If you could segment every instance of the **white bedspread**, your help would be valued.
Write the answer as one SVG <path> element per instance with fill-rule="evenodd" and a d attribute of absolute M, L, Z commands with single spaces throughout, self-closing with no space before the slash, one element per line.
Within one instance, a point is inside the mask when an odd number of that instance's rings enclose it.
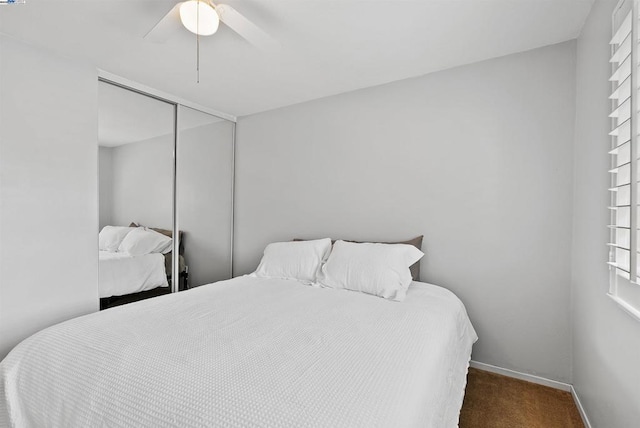
<path fill-rule="evenodd" d="M 132 256 L 125 253 L 115 252 L 99 251 L 99 298 L 117 296 L 149 290 L 158 287 L 168 287 L 164 255 L 159 253 L 155 253 L 138 256 Z"/>
<path fill-rule="evenodd" d="M 74 319 L 41 331 L 18 345 L 0 365 L 0 424 L 24 427 L 325 427 L 456 427 L 462 402 L 471 347 L 477 338 L 461 302 L 449 291 L 429 284 L 413 283 L 404 302 L 394 302 L 356 292 L 311 287 L 292 281 L 242 277 L 123 306 Z"/>

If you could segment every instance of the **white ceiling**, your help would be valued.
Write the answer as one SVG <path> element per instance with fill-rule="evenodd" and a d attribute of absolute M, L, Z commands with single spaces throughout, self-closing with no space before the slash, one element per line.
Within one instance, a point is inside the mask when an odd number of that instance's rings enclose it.
<path fill-rule="evenodd" d="M 49 49 L 68 57 L 84 58 L 104 70 L 226 113 L 240 116 L 366 87 L 372 86 L 576 38 L 591 7 L 592 0 L 427 0 L 419 1 L 315 0 L 223 0 L 273 36 L 282 45 L 278 52 L 266 53 L 257 50 L 223 25 L 214 36 L 201 39 L 200 83 L 196 84 L 196 41 L 194 35 L 184 30 L 164 44 L 153 44 L 142 38 L 176 2 L 163 0 L 28 0 L 26 5 L 0 7 L 0 32 Z"/>
<path fill-rule="evenodd" d="M 99 83 L 98 94 L 98 141 L 100 146 L 113 147 L 136 142 L 148 140 L 152 138 L 174 134 L 174 105 L 105 83 Z M 222 121 L 222 119 L 188 108 L 181 107 L 180 122 L 179 132 L 190 129 Z"/>

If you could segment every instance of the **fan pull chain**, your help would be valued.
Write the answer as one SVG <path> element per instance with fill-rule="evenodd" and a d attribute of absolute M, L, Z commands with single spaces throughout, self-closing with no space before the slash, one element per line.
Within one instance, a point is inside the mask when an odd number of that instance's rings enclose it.
<path fill-rule="evenodd" d="M 199 35 L 200 31 L 199 30 L 199 21 L 200 23 L 199 16 L 200 5 L 198 1 L 196 12 L 197 17 L 196 15 L 197 20 L 196 27 L 196 35 L 197 55 L 196 53 L 197 59 L 196 64 L 197 78 L 197 82 L 199 85 L 200 69 L 200 54 Z"/>

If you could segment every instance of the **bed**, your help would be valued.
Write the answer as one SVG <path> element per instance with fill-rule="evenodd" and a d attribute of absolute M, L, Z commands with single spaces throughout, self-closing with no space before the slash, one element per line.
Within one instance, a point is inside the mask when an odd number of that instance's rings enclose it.
<path fill-rule="evenodd" d="M 463 398 L 471 349 L 477 337 L 461 301 L 451 291 L 429 284 L 413 281 L 401 303 L 358 292 L 305 285 L 298 281 L 244 276 L 79 317 L 41 331 L 18 345 L 0 364 L 0 426 L 208 427 L 213 426 L 240 427 L 274 426 L 289 427 L 456 427 Z"/>
<path fill-rule="evenodd" d="M 99 250 L 99 287 L 100 309 L 106 309 L 111 307 L 170 293 L 170 288 L 172 269 L 172 252 L 132 255 L 125 252 Z M 188 272 L 183 254 L 184 252 L 183 234 L 180 230 L 179 280 L 178 285 L 179 291 L 188 288 Z M 172 230 L 158 228 L 148 228 L 167 237 L 172 239 Z M 130 228 L 144 227 L 131 222 Z M 124 227 L 115 227 L 121 229 L 127 229 Z"/>
<path fill-rule="evenodd" d="M 127 253 L 104 251 L 99 251 L 99 292 L 100 298 L 106 298 L 114 296 L 118 296 L 150 290 L 157 287 L 169 288 L 165 267 L 165 256 L 160 253 L 156 253 L 133 256 Z"/>

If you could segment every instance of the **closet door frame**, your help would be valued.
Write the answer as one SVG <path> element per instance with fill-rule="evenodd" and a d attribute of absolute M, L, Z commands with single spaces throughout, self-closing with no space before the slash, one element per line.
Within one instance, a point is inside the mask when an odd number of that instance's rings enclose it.
<path fill-rule="evenodd" d="M 236 117 L 228 114 L 216 111 L 211 109 L 171 95 L 103 71 L 98 70 L 98 81 L 140 94 L 168 104 L 173 105 L 173 137 L 172 200 L 172 234 L 173 238 L 172 259 L 171 293 L 179 292 L 179 275 L 175 275 L 179 270 L 179 258 L 174 255 L 179 254 L 180 238 L 178 231 L 177 206 L 177 152 L 179 136 L 179 115 L 180 107 L 185 107 L 232 122 L 232 134 L 231 197 L 230 205 L 231 215 L 230 236 L 231 236 L 229 252 L 230 258 L 229 272 L 233 278 L 233 271 L 235 218 L 234 208 L 235 204 L 235 162 L 236 140 Z"/>

